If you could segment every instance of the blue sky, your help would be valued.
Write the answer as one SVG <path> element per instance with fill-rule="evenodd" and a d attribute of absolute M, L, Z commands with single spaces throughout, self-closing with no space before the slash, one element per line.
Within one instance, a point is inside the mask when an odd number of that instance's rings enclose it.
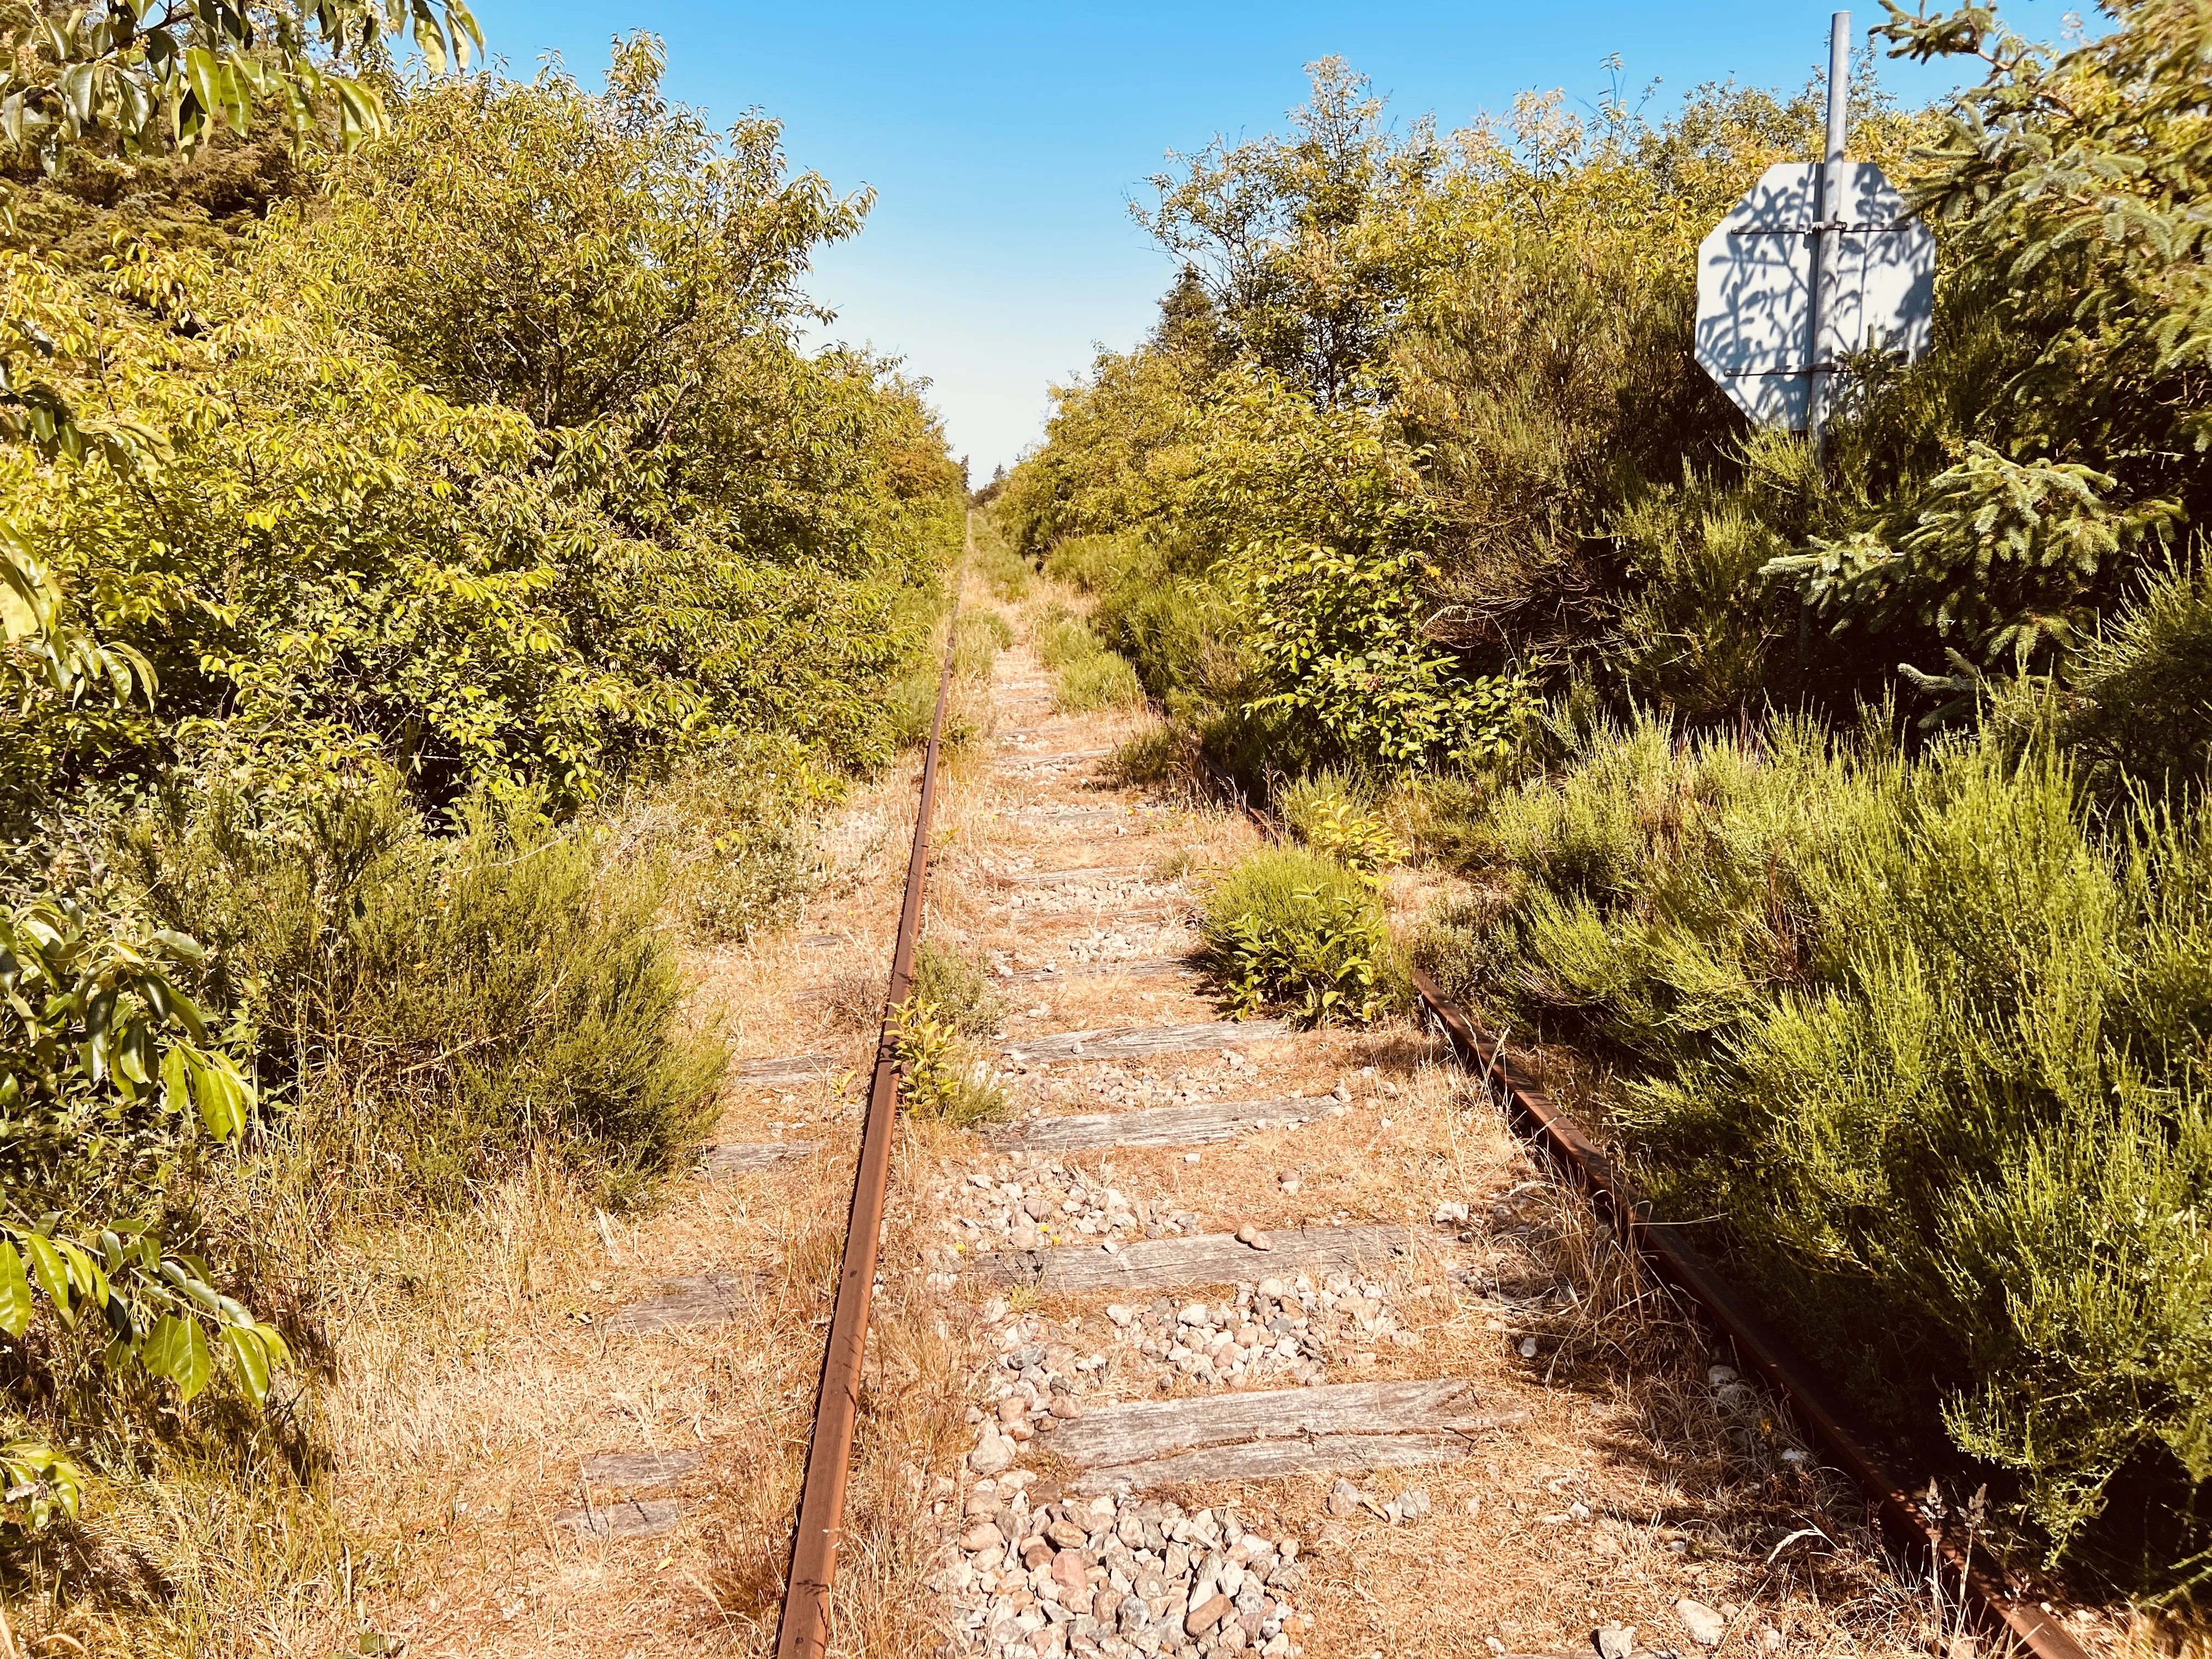
<path fill-rule="evenodd" d="M 753 105 L 784 119 L 790 157 L 843 190 L 872 184 L 880 198 L 863 234 L 820 258 L 810 289 L 840 313 L 832 335 L 901 356 L 922 377 L 978 482 L 1041 436 L 1048 385 L 1083 369 L 1098 343 L 1125 348 L 1146 331 L 1171 268 L 1131 222 L 1125 205 L 1170 149 L 1194 150 L 1216 132 L 1246 137 L 1276 129 L 1305 93 L 1304 64 L 1334 52 L 1370 76 L 1400 119 L 1430 112 L 1449 130 L 1533 87 L 1594 102 L 1609 86 L 1608 55 L 1619 53 L 1630 87 L 1660 79 L 1657 109 L 1707 78 L 1794 88 L 1825 61 L 1830 5 L 1790 0 L 1462 0 L 1458 5 L 1322 6 L 1297 0 L 1214 5 L 760 3 L 756 0 L 471 0 L 492 50 L 520 76 L 553 51 L 588 85 L 598 85 L 614 33 L 647 28 L 668 43 L 670 94 L 725 123 Z M 1884 81 L 1898 96 L 1916 102 L 1946 90 L 1954 77 L 1946 68 L 1885 64 Z M 2013 27 L 2036 39 L 2057 37 L 2065 10 L 2056 0 L 2024 0 L 2003 9 Z M 1856 38 L 1880 17 L 1879 3 L 1853 8 Z"/>

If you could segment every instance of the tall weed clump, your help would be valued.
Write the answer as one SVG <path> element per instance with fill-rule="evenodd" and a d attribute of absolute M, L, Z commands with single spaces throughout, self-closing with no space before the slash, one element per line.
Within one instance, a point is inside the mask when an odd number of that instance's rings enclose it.
<path fill-rule="evenodd" d="M 1826 736 L 1812 723 L 1778 722 L 1758 747 L 1724 738 L 1686 743 L 1658 719 L 1589 732 L 1562 776 L 1492 794 L 1468 846 L 1482 897 L 1443 917 L 1418 949 L 1453 991 L 1522 1033 L 1579 1039 L 1616 1066 L 1613 1125 L 1668 1216 L 1718 1218 L 1729 1258 L 1851 1393 L 1902 1430 L 1938 1408 L 1954 1446 L 2017 1477 L 2017 1514 L 2056 1557 L 2096 1563 L 2172 1590 L 2212 1535 L 2212 1243 L 2202 1200 L 2212 1181 L 2212 820 L 2202 804 L 2102 817 L 2086 810 L 2073 770 L 2047 743 L 2019 756 L 1992 734 L 1948 740 L 1917 760 Z"/>
<path fill-rule="evenodd" d="M 1028 597 L 1035 572 L 1031 562 L 1018 550 L 991 513 L 970 513 L 969 568 L 983 581 L 994 596 L 1003 602 L 1016 603 Z"/>
<path fill-rule="evenodd" d="M 787 918 L 820 876 L 819 856 L 802 828 L 806 808 L 833 797 L 841 785 L 801 746 L 763 733 L 705 744 L 671 763 L 659 775 L 638 780 L 605 817 L 609 860 L 651 862 L 659 872 L 668 908 L 691 939 L 704 944 L 738 944 Z"/>
<path fill-rule="evenodd" d="M 926 939 L 917 951 L 911 993 L 892 1012 L 890 1030 L 902 1069 L 902 1104 L 913 1115 L 963 1127 L 1005 1115 L 1006 1102 L 987 1060 L 974 1054 L 968 1040 L 988 1034 L 1001 1022 L 1006 1010 L 991 988 L 980 957 L 954 947 Z"/>
<path fill-rule="evenodd" d="M 1132 706 L 1142 702 L 1143 691 L 1133 666 L 1123 658 L 1106 647 L 1085 619 L 1054 605 L 1040 612 L 1032 629 L 1034 647 L 1041 663 L 1054 671 L 1055 706 L 1066 712 L 1082 712 Z"/>
<path fill-rule="evenodd" d="M 1280 1007 L 1303 1024 L 1370 1022 L 1402 1001 L 1404 981 L 1380 899 L 1373 886 L 1355 872 L 1300 848 L 1257 852 L 1220 878 L 1206 897 L 1200 926 L 1206 963 L 1232 1011 L 1240 1018 Z"/>

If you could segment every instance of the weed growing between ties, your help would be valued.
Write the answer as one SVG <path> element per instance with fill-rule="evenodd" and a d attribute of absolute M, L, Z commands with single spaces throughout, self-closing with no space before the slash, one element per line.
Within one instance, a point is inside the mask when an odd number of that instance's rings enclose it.
<path fill-rule="evenodd" d="M 1006 1013 L 1004 1003 L 992 988 L 983 960 L 975 953 L 927 939 L 917 946 L 912 994 L 963 1037 L 986 1036 L 1000 1026 Z"/>
<path fill-rule="evenodd" d="M 1033 647 L 1041 663 L 1054 672 L 1054 705 L 1064 712 L 1087 712 L 1134 706 L 1143 701 L 1143 690 L 1129 662 L 1105 646 L 1085 619 L 1054 604 L 1041 611 L 1032 623 Z"/>
<path fill-rule="evenodd" d="M 1263 849 L 1224 873 L 1206 896 L 1201 925 L 1207 967 L 1239 1018 L 1280 1006 L 1302 1024 L 1371 1021 L 1403 1001 L 1405 982 L 1378 895 L 1370 883 L 1346 866 L 1301 849 Z"/>
<path fill-rule="evenodd" d="M 1003 1091 L 993 1079 L 988 1061 L 971 1051 L 967 1040 L 991 1034 L 1004 1018 L 1005 1008 L 990 987 L 982 961 L 975 954 L 933 940 L 925 940 L 917 947 L 912 989 L 907 1001 L 893 1011 L 891 1033 L 902 1070 L 902 1102 L 911 1115 L 962 1127 L 1003 1116 L 1006 1104 Z"/>
<path fill-rule="evenodd" d="M 995 611 L 969 610 L 962 611 L 957 622 L 954 659 L 955 673 L 969 681 L 983 682 L 988 679 L 998 653 L 1013 645 L 1013 629 L 1004 616 Z"/>
<path fill-rule="evenodd" d="M 963 1128 L 1004 1116 L 1006 1108 L 1005 1093 L 991 1075 L 988 1061 L 973 1054 L 963 1040 L 954 1018 L 941 1012 L 917 994 L 894 1011 L 891 1032 L 903 1076 L 900 1098 L 908 1113 L 918 1118 Z"/>
<path fill-rule="evenodd" d="M 1158 787 L 1188 779 L 1191 768 L 1191 758 L 1172 727 L 1162 725 L 1143 730 L 1119 744 L 1107 762 L 1107 772 L 1116 783 L 1127 787 Z"/>

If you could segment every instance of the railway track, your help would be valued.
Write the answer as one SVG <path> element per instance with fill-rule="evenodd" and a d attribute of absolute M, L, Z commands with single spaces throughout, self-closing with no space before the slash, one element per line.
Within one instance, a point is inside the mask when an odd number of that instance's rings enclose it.
<path fill-rule="evenodd" d="M 1189 872 L 1255 843 L 1235 815 L 1176 810 L 1101 783 L 1101 720 L 1052 717 L 1042 680 L 1014 653 L 994 679 L 997 711 L 1018 721 L 958 783 L 959 851 L 933 872 L 944 717 L 953 680 L 948 649 L 892 951 L 885 1010 L 906 996 L 926 916 L 990 969 L 1000 1026 L 981 1047 L 1010 1109 L 1005 1121 L 940 1142 L 930 1191 L 907 1194 L 932 1219 L 927 1276 L 968 1323 L 977 1363 L 961 1382 L 974 1439 L 957 1468 L 920 1469 L 938 1561 L 929 1581 L 956 1653 L 1023 1659 L 1085 1655 L 1680 1654 L 1974 1651 L 2081 1659 L 2063 1624 L 1957 1548 L 1869 1455 L 1844 1413 L 1705 1265 L 1650 1217 L 1579 1129 L 1431 985 L 1429 1028 L 1316 1033 L 1215 1018 L 1192 974 Z M 782 1656 L 842 1652 L 834 1615 L 842 1527 L 898 1116 L 895 1056 L 886 1030 L 878 1041 L 776 1643 Z M 1932 1551 L 1946 1604 L 1897 1584 L 1848 1497 L 1856 1485 L 1894 1543 Z M 1710 1339 L 1658 1312 L 1611 1237 L 1626 1236 L 1705 1311 Z M 822 1065 L 804 1054 L 755 1063 L 771 1082 Z M 791 1148 L 720 1148 L 737 1170 Z M 1510 1116 L 1542 1148 L 1541 1168 L 1505 1129 Z"/>

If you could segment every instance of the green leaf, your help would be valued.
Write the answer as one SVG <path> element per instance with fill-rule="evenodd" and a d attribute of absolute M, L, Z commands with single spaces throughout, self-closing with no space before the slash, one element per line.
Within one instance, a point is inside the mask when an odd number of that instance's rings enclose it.
<path fill-rule="evenodd" d="M 20 1340 L 27 1330 L 33 1310 L 31 1288 L 21 1255 L 12 1243 L 0 1242 L 0 1330 Z"/>
<path fill-rule="evenodd" d="M 70 1239 L 57 1239 L 53 1245 L 63 1259 L 71 1286 L 79 1297 L 97 1303 L 105 1302 L 108 1293 L 106 1277 L 100 1264 L 88 1251 Z"/>
<path fill-rule="evenodd" d="M 164 1092 L 164 1106 L 171 1112 L 181 1112 L 185 1109 L 191 1097 L 191 1073 L 184 1045 L 172 1045 L 164 1055 L 160 1069 Z"/>
<path fill-rule="evenodd" d="M 257 1406 L 265 1401 L 271 1375 L 272 1356 L 262 1340 L 261 1328 L 231 1325 L 222 1328 L 220 1336 L 229 1355 L 236 1379 Z"/>
<path fill-rule="evenodd" d="M 204 1331 L 197 1320 L 165 1314 L 155 1323 L 141 1356 L 149 1371 L 175 1382 L 184 1400 L 189 1401 L 205 1388 L 213 1376 L 213 1358 Z"/>
<path fill-rule="evenodd" d="M 193 1082 L 202 1121 L 208 1133 L 217 1140 L 230 1140 L 243 1132 L 247 1121 L 247 1097 L 242 1080 L 225 1066 L 203 1058 L 204 1063 L 198 1067 Z"/>
<path fill-rule="evenodd" d="M 211 116 L 222 106 L 222 81 L 221 66 L 216 54 L 206 47 L 192 46 L 185 52 L 185 78 L 202 110 Z"/>
<path fill-rule="evenodd" d="M 22 1235 L 21 1243 L 34 1278 L 60 1313 L 68 1316 L 70 1307 L 68 1272 L 64 1261 L 50 1240 L 34 1232 Z"/>

